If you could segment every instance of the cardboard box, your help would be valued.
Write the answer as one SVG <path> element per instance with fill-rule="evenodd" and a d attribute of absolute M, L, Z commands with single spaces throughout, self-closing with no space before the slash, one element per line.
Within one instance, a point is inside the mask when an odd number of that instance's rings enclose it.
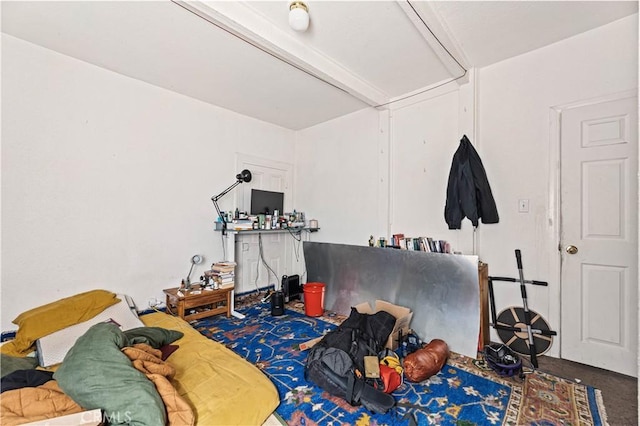
<path fill-rule="evenodd" d="M 408 308 L 400 306 L 381 300 L 376 300 L 373 307 L 367 302 L 356 305 L 355 307 L 358 312 L 366 314 L 374 314 L 380 311 L 385 311 L 391 314 L 396 318 L 396 322 L 394 328 L 387 341 L 385 347 L 394 350 L 398 347 L 398 333 L 401 329 L 403 335 L 408 334 L 410 327 L 410 323 L 413 315 L 412 311 Z"/>

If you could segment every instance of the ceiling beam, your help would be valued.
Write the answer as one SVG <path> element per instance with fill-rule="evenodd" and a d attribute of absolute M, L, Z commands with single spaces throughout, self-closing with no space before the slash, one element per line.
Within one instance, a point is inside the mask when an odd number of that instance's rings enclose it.
<path fill-rule="evenodd" d="M 176 4 L 186 9 L 218 27 L 230 33 L 261 50 L 316 78 L 349 94 L 370 106 L 384 104 L 389 100 L 389 96 L 339 64 L 329 58 L 321 52 L 312 48 L 296 37 L 278 28 L 271 22 L 256 12 L 242 1 L 221 1 L 215 2 L 215 8 L 204 1 L 194 0 L 171 0 Z"/>
<path fill-rule="evenodd" d="M 428 2 L 424 1 L 396 0 L 397 3 L 432 49 L 457 83 L 461 84 L 466 82 L 466 72 L 470 67 L 466 56 L 461 48 L 450 34 L 445 24 L 436 12 L 429 6 Z M 464 78 L 457 78 L 463 76 Z"/>

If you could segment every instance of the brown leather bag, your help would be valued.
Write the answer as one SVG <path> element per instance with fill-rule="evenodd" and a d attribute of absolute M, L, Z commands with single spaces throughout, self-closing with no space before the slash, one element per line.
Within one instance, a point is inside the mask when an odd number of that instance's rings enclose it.
<path fill-rule="evenodd" d="M 425 380 L 440 371 L 446 362 L 449 355 L 448 345 L 442 340 L 438 339 L 434 339 L 425 346 L 408 355 L 405 359 L 403 364 L 405 377 L 412 382 L 420 382 Z"/>

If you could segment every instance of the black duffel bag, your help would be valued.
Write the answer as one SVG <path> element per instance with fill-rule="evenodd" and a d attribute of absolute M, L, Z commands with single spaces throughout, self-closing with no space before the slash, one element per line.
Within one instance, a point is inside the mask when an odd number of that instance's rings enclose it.
<path fill-rule="evenodd" d="M 376 356 L 384 347 L 390 334 L 395 326 L 395 317 L 387 312 L 381 311 L 374 314 L 362 314 L 352 307 L 350 315 L 340 326 L 328 333 L 310 349 L 305 368 L 305 379 L 314 383 L 332 395 L 345 399 L 348 403 L 354 406 L 362 405 L 373 412 L 383 414 L 395 405 L 395 401 L 393 397 L 382 390 L 376 388 L 373 380 L 365 378 L 364 363 L 364 357 L 369 355 Z"/>

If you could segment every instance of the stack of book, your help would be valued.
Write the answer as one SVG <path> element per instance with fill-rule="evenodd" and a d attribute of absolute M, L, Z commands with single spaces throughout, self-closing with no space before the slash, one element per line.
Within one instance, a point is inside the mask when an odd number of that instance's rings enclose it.
<path fill-rule="evenodd" d="M 207 281 L 214 280 L 214 288 L 216 287 L 220 289 L 233 288 L 234 286 L 235 269 L 236 263 L 234 262 L 215 262 L 212 266 L 210 271 L 206 271 L 205 274 Z"/>

